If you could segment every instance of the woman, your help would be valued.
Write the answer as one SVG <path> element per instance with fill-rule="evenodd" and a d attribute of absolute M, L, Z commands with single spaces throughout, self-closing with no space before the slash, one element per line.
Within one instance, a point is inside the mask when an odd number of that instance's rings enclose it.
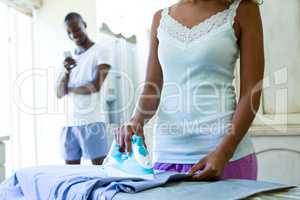
<path fill-rule="evenodd" d="M 161 10 L 156 13 L 153 20 L 150 53 L 146 77 L 146 84 L 139 100 L 137 109 L 130 121 L 116 130 L 115 136 L 118 143 L 129 152 L 131 151 L 131 136 L 137 131 L 143 137 L 143 126 L 157 111 L 157 120 L 154 133 L 154 146 L 153 153 L 155 170 L 189 172 L 192 176 L 191 180 L 211 180 L 220 178 L 257 179 L 257 164 L 251 140 L 246 134 L 252 122 L 259 107 L 261 86 L 264 70 L 263 32 L 259 8 L 256 2 L 249 0 L 185 0 L 171 7 Z M 240 56 L 240 94 L 238 104 L 235 100 L 235 91 L 233 85 L 235 63 Z"/>

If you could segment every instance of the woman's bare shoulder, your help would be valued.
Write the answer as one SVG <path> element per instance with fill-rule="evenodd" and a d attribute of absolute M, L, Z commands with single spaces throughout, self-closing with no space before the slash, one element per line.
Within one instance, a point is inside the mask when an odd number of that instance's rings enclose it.
<path fill-rule="evenodd" d="M 239 20 L 243 20 L 243 21 L 248 19 L 249 20 L 254 19 L 252 18 L 256 18 L 260 15 L 257 15 L 260 13 L 259 9 L 259 5 L 253 0 L 242 0 L 237 10 L 237 17 Z"/>
<path fill-rule="evenodd" d="M 257 27 L 261 22 L 261 18 L 259 6 L 255 1 L 251 0 L 242 0 L 238 8 L 236 13 L 235 20 L 240 28 L 241 29 L 245 28 L 247 29 L 251 28 L 250 29 Z"/>

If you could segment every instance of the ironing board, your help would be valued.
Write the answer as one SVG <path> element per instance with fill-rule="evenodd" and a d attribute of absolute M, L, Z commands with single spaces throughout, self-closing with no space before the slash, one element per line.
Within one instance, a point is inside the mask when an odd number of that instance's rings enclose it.
<path fill-rule="evenodd" d="M 260 194 L 251 199 L 266 200 L 271 199 L 279 200 L 284 199 L 300 199 L 300 188 L 295 188 L 287 190 L 281 188 L 290 188 L 289 186 L 268 182 L 240 180 L 226 180 L 214 182 L 191 182 L 183 181 L 160 184 L 162 180 L 170 176 L 161 176 L 153 182 L 149 183 L 133 182 L 126 182 L 123 178 L 119 178 L 112 180 L 108 187 L 103 187 L 98 184 L 112 178 L 106 177 L 101 169 L 96 166 L 41 166 L 39 167 L 29 168 L 20 170 L 5 183 L 0 185 L 2 188 L 2 193 L 0 192 L 0 200 L 7 200 L 13 199 L 20 200 L 25 200 L 24 198 L 31 197 L 30 200 L 54 199 L 49 197 L 53 194 L 57 196 L 56 194 L 61 195 L 70 194 L 70 197 L 85 196 L 87 194 L 90 200 L 97 200 L 102 196 L 103 192 L 115 200 L 126 200 L 124 199 L 141 200 L 164 199 L 193 200 L 198 199 L 213 200 L 217 199 L 226 200 L 238 199 L 248 197 L 254 194 Z M 133 192 L 133 189 L 141 192 L 133 194 L 115 192 L 118 188 L 123 188 L 127 192 Z M 122 186 L 116 180 L 118 179 L 125 181 Z M 263 193 L 259 193 L 263 191 L 272 191 L 274 192 Z M 280 192 L 275 192 L 274 189 L 280 189 Z M 146 183 L 148 190 L 141 189 L 146 187 Z M 153 189 L 148 189 L 150 184 Z M 1 193 L 3 197 L 10 197 L 8 198 L 1 198 Z M 113 192 L 115 195 L 108 195 Z"/>
<path fill-rule="evenodd" d="M 293 188 L 285 191 L 277 192 L 267 192 L 262 194 L 256 195 L 250 198 L 247 199 L 252 200 L 290 200 L 295 199 L 293 200 L 300 199 L 300 187 L 296 187 L 298 188 Z"/>
<path fill-rule="evenodd" d="M 190 200 L 202 199 L 209 200 L 214 198 L 206 197 L 199 197 L 199 189 L 201 186 L 196 182 L 182 182 L 180 183 L 170 183 L 163 187 L 160 187 L 148 190 L 138 193 L 134 194 L 122 193 L 117 194 L 114 198 L 114 200 L 127 200 L 129 199 L 134 200 L 138 200 L 142 199 L 145 200 L 162 199 L 183 200 L 181 199 Z M 293 188 L 279 191 L 266 192 L 246 198 L 248 200 L 300 200 L 300 187 Z M 218 192 L 220 191 L 215 191 Z"/>

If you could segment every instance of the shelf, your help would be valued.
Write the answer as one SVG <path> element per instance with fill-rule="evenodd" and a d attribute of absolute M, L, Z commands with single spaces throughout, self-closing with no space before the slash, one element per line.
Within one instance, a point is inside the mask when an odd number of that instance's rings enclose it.
<path fill-rule="evenodd" d="M 252 136 L 256 137 L 254 136 L 300 136 L 300 126 L 298 125 L 289 125 L 285 126 L 281 125 L 273 125 L 271 126 L 254 126 L 250 128 L 249 132 Z"/>
<path fill-rule="evenodd" d="M 7 136 L 3 135 L 4 136 L 0 135 L 0 142 L 3 141 L 9 140 L 10 136 L 6 135 Z"/>

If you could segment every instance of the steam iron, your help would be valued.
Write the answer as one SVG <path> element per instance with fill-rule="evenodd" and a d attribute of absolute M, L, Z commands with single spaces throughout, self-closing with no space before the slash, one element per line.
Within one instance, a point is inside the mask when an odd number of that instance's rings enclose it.
<path fill-rule="evenodd" d="M 113 141 L 112 145 L 108 154 L 106 158 L 103 163 L 103 166 L 108 176 L 113 177 L 129 177 L 133 178 L 152 179 L 154 178 L 154 171 L 151 164 L 149 153 L 145 147 L 143 143 L 143 138 L 134 134 L 132 137 L 132 152 L 128 154 L 128 153 L 120 151 L 120 145 Z"/>

